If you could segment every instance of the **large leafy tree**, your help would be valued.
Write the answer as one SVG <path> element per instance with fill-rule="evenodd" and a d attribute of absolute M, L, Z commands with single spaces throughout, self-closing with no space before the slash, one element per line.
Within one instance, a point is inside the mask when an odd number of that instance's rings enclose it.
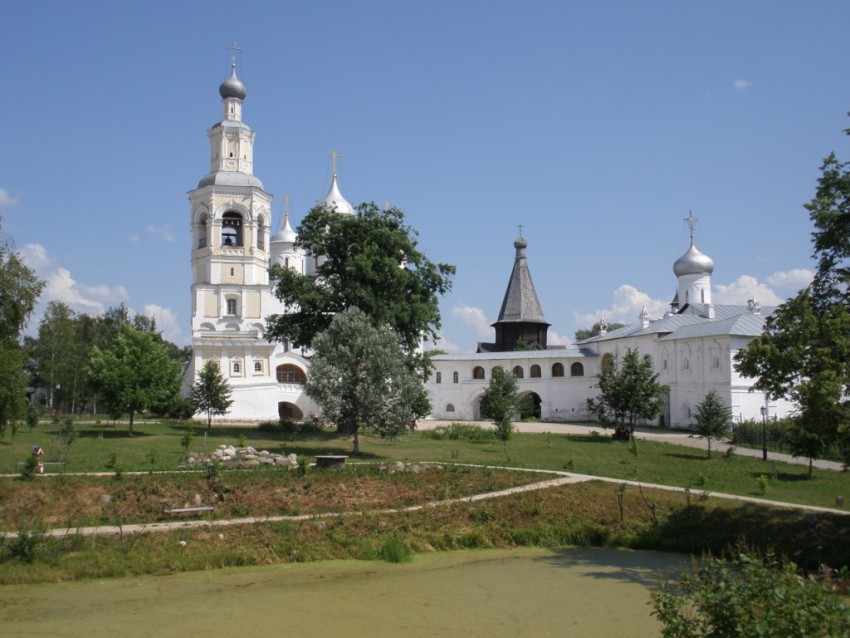
<path fill-rule="evenodd" d="M 233 402 L 231 395 L 231 390 L 218 365 L 212 361 L 207 361 L 199 372 L 198 377 L 192 387 L 190 397 L 193 408 L 196 413 L 206 413 L 208 430 L 211 428 L 212 416 L 226 414 Z"/>
<path fill-rule="evenodd" d="M 842 163 L 831 153 L 823 162 L 815 196 L 805 207 L 814 226 L 812 237 L 817 270 L 812 284 L 777 309 L 766 321 L 764 332 L 736 355 L 736 369 L 744 375 L 755 379 L 753 388 L 764 392 L 771 398 L 786 398 L 796 403 L 798 408 L 794 437 L 795 452 L 809 457 L 810 461 L 833 445 L 843 453 L 845 463 L 850 463 L 850 311 L 850 178 L 850 163 Z"/>
<path fill-rule="evenodd" d="M 707 457 L 711 459 L 711 441 L 725 436 L 731 431 L 732 421 L 732 413 L 731 408 L 725 405 L 715 390 L 711 390 L 695 408 L 694 421 L 694 428 L 698 436 L 707 440 Z"/>
<path fill-rule="evenodd" d="M 412 423 L 417 408 L 421 403 L 423 391 L 421 380 L 407 367 L 401 340 L 389 326 L 375 327 L 365 313 L 356 308 L 351 308 L 334 316 L 328 328 L 317 335 L 313 341 L 314 354 L 309 377 L 305 388 L 308 395 L 320 405 L 325 417 L 353 435 L 353 452 L 359 454 L 359 433 L 362 428 L 373 428 L 384 434 L 394 435 L 403 431 Z"/>
<path fill-rule="evenodd" d="M 497 432 L 498 437 L 504 444 L 508 441 L 513 433 L 512 418 L 518 411 L 520 401 L 519 396 L 518 383 L 514 375 L 497 366 L 493 371 L 492 376 L 481 402 L 481 413 L 483 417 L 493 419 Z"/>
<path fill-rule="evenodd" d="M 604 424 L 615 427 L 614 437 L 630 440 L 638 423 L 657 418 L 663 411 L 665 389 L 658 381 L 658 375 L 654 370 L 652 358 L 648 355 L 641 357 L 637 349 L 628 349 L 623 358 L 615 357 L 611 366 L 604 366 L 598 378 L 599 396 L 587 400 L 588 409 Z"/>
<path fill-rule="evenodd" d="M 97 345 L 101 350 L 110 350 L 122 332 L 123 326 L 128 325 L 138 330 L 154 334 L 154 339 L 165 346 L 171 358 L 181 364 L 189 358 L 189 351 L 164 340 L 156 330 L 155 319 L 142 315 L 131 316 L 130 310 L 123 305 L 107 309 L 102 315 L 77 314 L 63 303 L 54 301 L 48 304 L 40 322 L 37 336 L 25 339 L 29 357 L 28 368 L 31 378 L 31 384 L 45 389 L 47 405 L 53 408 L 75 411 L 82 410 L 92 399 L 96 408 L 97 390 L 89 385 L 85 373 L 86 364 L 92 348 Z"/>
<path fill-rule="evenodd" d="M 450 290 L 454 266 L 432 262 L 418 249 L 415 230 L 404 223 L 404 214 L 396 208 L 382 210 L 373 203 L 364 203 L 357 207 L 357 215 L 341 215 L 322 206 L 312 209 L 297 229 L 297 244 L 307 249 L 318 260 L 317 276 L 306 276 L 280 265 L 273 265 L 269 273 L 275 282 L 275 294 L 285 305 L 286 313 L 269 317 L 266 337 L 276 340 L 289 339 L 296 347 L 313 347 L 318 334 L 328 329 L 335 315 L 351 308 L 357 308 L 376 326 L 389 326 L 398 334 L 406 355 L 412 356 L 426 339 L 434 339 L 440 326 L 438 297 Z"/>
<path fill-rule="evenodd" d="M 21 332 L 34 309 L 43 286 L 33 270 L 28 267 L 8 243 L 2 242 L 0 246 L 0 435 L 4 434 L 7 426 L 25 418 L 27 376 L 25 372 L 27 354 L 21 343 Z"/>
<path fill-rule="evenodd" d="M 30 353 L 37 382 L 46 389 L 46 403 L 52 409 L 59 409 L 59 397 L 63 395 L 74 394 L 79 367 L 74 355 L 82 349 L 87 355 L 89 344 L 76 342 L 76 318 L 74 312 L 63 302 L 50 301 L 47 306 L 39 324 L 38 336 L 30 342 Z"/>
<path fill-rule="evenodd" d="M 112 415 L 129 414 L 129 435 L 133 435 L 134 418 L 136 413 L 148 409 L 156 409 L 162 406 L 172 404 L 180 388 L 180 364 L 169 356 L 169 349 L 154 333 L 124 324 L 111 346 L 105 349 L 93 346 L 88 363 L 88 379 Z"/>

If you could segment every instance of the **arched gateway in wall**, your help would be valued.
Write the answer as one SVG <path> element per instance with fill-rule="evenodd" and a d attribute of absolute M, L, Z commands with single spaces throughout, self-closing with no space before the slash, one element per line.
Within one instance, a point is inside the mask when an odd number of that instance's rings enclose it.
<path fill-rule="evenodd" d="M 278 414 L 280 419 L 300 420 L 304 417 L 302 410 L 296 405 L 292 403 L 284 401 L 278 402 Z"/>

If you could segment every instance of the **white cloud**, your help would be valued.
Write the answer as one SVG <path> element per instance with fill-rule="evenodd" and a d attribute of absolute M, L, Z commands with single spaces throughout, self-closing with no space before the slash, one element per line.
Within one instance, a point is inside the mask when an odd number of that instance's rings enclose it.
<path fill-rule="evenodd" d="M 137 234 L 132 234 L 128 239 L 130 243 L 136 243 L 140 241 L 141 237 L 141 236 Z"/>
<path fill-rule="evenodd" d="M 717 284 L 713 286 L 714 290 L 713 297 L 714 302 L 719 304 L 746 305 L 748 300 L 754 299 L 762 305 L 773 306 L 783 303 L 785 299 L 777 294 L 767 285 L 759 282 L 755 277 L 748 275 L 742 275 L 729 285 Z"/>
<path fill-rule="evenodd" d="M 88 286 L 81 284 L 74 279 L 66 268 L 59 267 L 44 276 L 45 289 L 42 297 L 43 301 L 61 301 L 76 311 L 100 313 L 108 307 L 127 301 L 130 297 L 122 286 L 110 286 L 106 285 Z"/>
<path fill-rule="evenodd" d="M 660 318 L 669 308 L 669 302 L 664 300 L 658 300 L 630 285 L 625 284 L 616 289 L 613 294 L 613 304 L 608 308 L 600 309 L 590 313 L 573 312 L 574 324 L 580 328 L 589 328 L 603 317 L 609 322 L 632 324 L 638 322 L 638 316 L 644 307 L 649 311 L 650 318 L 655 319 Z"/>
<path fill-rule="evenodd" d="M 170 243 L 174 242 L 175 237 L 172 231 L 172 226 L 168 225 L 161 227 L 157 227 L 152 225 L 148 225 L 146 230 L 150 233 L 156 235 L 160 236 L 164 241 Z"/>
<path fill-rule="evenodd" d="M 493 333 L 489 322 L 486 318 L 482 310 L 478 308 L 460 305 L 462 306 L 455 306 L 452 310 L 452 316 L 458 319 L 462 322 L 474 328 L 480 337 L 492 337 Z"/>
<path fill-rule="evenodd" d="M 125 288 L 119 285 L 111 286 L 104 284 L 89 286 L 75 280 L 68 269 L 56 265 L 54 259 L 49 256 L 45 248 L 39 244 L 26 244 L 19 252 L 28 266 L 34 269 L 38 275 L 46 283 L 39 304 L 45 304 L 51 301 L 57 301 L 65 303 L 74 311 L 98 314 L 110 306 L 127 301 L 129 296 Z"/>
<path fill-rule="evenodd" d="M 571 342 L 570 338 L 562 335 L 550 329 L 547 333 L 547 341 L 548 345 L 569 345 Z"/>
<path fill-rule="evenodd" d="M 737 90 L 743 90 L 748 88 L 752 85 L 751 81 L 744 79 L 737 79 L 733 81 L 733 87 Z"/>
<path fill-rule="evenodd" d="M 438 336 L 436 340 L 432 343 L 433 348 L 443 351 L 450 354 L 456 354 L 461 352 L 460 347 L 456 344 L 448 340 L 441 336 Z"/>
<path fill-rule="evenodd" d="M 38 273 L 43 273 L 52 265 L 52 261 L 47 254 L 46 250 L 41 244 L 25 244 L 18 252 L 28 266 L 33 269 Z"/>
<path fill-rule="evenodd" d="M 4 188 L 0 188 L 0 206 L 9 206 L 14 205 L 18 203 L 17 199 L 12 197 Z"/>
<path fill-rule="evenodd" d="M 793 294 L 806 287 L 810 284 L 814 276 L 814 272 L 808 269 L 803 269 L 799 268 L 788 271 L 782 271 L 771 274 L 766 279 L 766 283 L 773 288 Z"/>
<path fill-rule="evenodd" d="M 164 308 L 154 304 L 146 304 L 143 309 L 143 314 L 153 318 L 156 323 L 156 329 L 162 333 L 163 337 L 167 340 L 180 345 L 183 345 L 185 341 L 182 330 L 175 314 L 170 308 Z"/>

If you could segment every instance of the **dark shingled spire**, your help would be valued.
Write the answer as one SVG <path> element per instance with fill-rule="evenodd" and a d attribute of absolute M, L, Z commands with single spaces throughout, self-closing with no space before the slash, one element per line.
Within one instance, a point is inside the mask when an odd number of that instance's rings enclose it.
<path fill-rule="evenodd" d="M 508 351 L 515 350 L 518 341 L 542 349 L 547 348 L 547 332 L 550 324 L 546 321 L 531 277 L 526 258 L 527 241 L 521 236 L 514 241 L 516 252 L 515 261 L 499 314 L 498 319 L 493 325 L 496 331 L 496 351 Z"/>

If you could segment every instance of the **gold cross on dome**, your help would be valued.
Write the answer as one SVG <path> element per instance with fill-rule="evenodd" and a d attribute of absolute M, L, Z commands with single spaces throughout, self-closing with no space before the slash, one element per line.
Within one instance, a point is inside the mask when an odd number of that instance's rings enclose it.
<path fill-rule="evenodd" d="M 341 154 L 334 150 L 332 150 L 330 154 L 332 160 L 333 172 L 333 176 L 336 177 L 337 175 L 336 161 L 338 157 L 341 157 Z"/>

